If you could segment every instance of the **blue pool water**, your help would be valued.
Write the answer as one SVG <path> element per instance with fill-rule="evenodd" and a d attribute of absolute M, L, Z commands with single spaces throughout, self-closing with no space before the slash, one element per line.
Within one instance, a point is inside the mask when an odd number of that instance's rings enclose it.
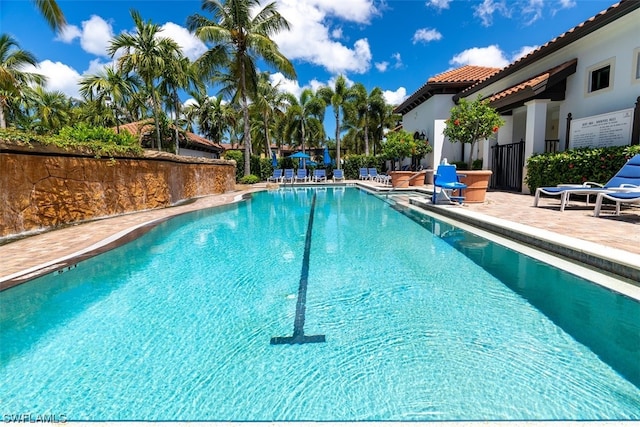
<path fill-rule="evenodd" d="M 62 274 L 46 276 L 0 293 L 0 411 L 4 414 L 63 414 L 71 420 L 567 420 L 640 419 L 640 307 L 637 302 L 436 220 L 409 212 L 403 212 L 358 189 L 326 189 L 316 193 L 311 235 L 307 237 L 314 190 L 290 189 L 260 193 L 240 204 L 184 215 L 158 226 L 140 239 L 89 260 Z M 298 295 L 307 268 L 304 335 L 324 335 L 325 343 L 271 345 L 272 337 L 291 337 L 300 318 Z"/>

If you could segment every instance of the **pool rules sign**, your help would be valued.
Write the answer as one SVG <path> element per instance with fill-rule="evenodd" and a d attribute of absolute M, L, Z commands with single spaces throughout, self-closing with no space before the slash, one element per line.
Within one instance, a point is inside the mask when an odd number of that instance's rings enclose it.
<path fill-rule="evenodd" d="M 628 145 L 631 141 L 633 113 L 633 108 L 613 112 L 580 119 L 571 120 L 570 148 L 578 148 L 589 147 L 593 148 Z"/>

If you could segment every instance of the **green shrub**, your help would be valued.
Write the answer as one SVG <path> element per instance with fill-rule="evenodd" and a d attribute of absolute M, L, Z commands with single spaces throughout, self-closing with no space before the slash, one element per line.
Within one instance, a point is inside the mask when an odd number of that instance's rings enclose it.
<path fill-rule="evenodd" d="M 36 144 L 47 146 L 54 146 L 66 150 L 74 150 L 100 157 L 127 156 L 141 156 L 143 151 L 137 139 L 126 131 L 118 134 L 111 130 L 104 128 L 92 128 L 81 123 L 73 127 L 65 127 L 56 135 L 41 135 L 11 128 L 7 129 L 0 129 L 0 140 L 9 141 L 22 146 L 31 147 Z"/>
<path fill-rule="evenodd" d="M 254 184 L 260 182 L 260 178 L 258 176 L 251 174 L 250 175 L 244 176 L 239 180 L 239 183 L 242 184 Z"/>
<path fill-rule="evenodd" d="M 640 145 L 596 148 L 582 148 L 556 153 L 547 153 L 534 155 L 527 160 L 527 174 L 524 180 L 532 193 L 541 186 L 553 186 L 563 183 L 582 183 L 588 181 L 592 182 L 605 183 L 624 165 L 627 160 L 640 152 Z"/>
<path fill-rule="evenodd" d="M 224 154 L 224 158 L 228 160 L 232 160 L 236 161 L 236 181 L 239 182 L 244 175 L 244 153 L 239 150 L 227 150 Z"/>
<path fill-rule="evenodd" d="M 344 171 L 344 175 L 346 179 L 358 179 L 359 175 L 359 168 L 365 168 L 363 167 L 371 168 L 375 167 L 380 171 L 382 171 L 382 166 L 385 164 L 381 157 L 377 156 L 353 155 L 348 155 L 343 159 L 344 161 L 343 167 Z"/>
<path fill-rule="evenodd" d="M 483 165 L 483 159 L 474 159 L 472 163 L 472 170 L 481 170 Z"/>

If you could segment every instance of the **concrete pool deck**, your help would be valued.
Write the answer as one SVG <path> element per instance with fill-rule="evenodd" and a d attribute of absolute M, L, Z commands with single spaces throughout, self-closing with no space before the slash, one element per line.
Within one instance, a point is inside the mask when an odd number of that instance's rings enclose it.
<path fill-rule="evenodd" d="M 539 208 L 533 207 L 533 196 L 500 192 L 488 192 L 485 203 L 460 206 L 439 205 L 430 207 L 446 215 L 448 211 L 454 212 L 462 222 L 466 216 L 470 222 L 492 223 L 496 226 L 520 228 L 523 233 L 551 236 L 558 243 L 579 250 L 619 259 L 633 268 L 640 270 L 640 208 L 624 209 L 621 216 L 610 215 L 608 210 L 599 218 L 593 217 L 593 204 L 585 206 L 584 202 L 575 201 L 563 212 L 559 212 L 559 198 L 542 199 Z M 241 199 L 247 193 L 262 190 L 266 187 L 264 183 L 226 194 L 203 197 L 187 204 L 157 210 L 134 213 L 92 221 L 22 238 L 0 245 L 0 291 L 46 273 L 67 268 L 80 261 L 137 236 L 155 224 L 170 217 L 191 211 L 228 204 Z M 357 181 L 346 181 L 347 186 L 362 182 Z"/>

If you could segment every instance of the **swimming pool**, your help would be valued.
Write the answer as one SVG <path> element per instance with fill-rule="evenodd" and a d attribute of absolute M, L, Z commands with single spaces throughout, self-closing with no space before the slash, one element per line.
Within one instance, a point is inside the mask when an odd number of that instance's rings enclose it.
<path fill-rule="evenodd" d="M 49 275 L 0 293 L 0 376 L 3 414 L 36 413 L 64 413 L 69 420 L 485 420 L 640 419 L 640 374 L 636 363 L 640 355 L 640 308 L 637 302 L 434 219 L 399 209 L 355 188 L 328 188 L 320 190 L 298 188 L 258 193 L 251 199 L 237 204 L 183 215 L 160 225 L 138 240 L 84 262 L 63 274 Z M 278 344 L 274 337 L 324 337 L 299 345 Z"/>

